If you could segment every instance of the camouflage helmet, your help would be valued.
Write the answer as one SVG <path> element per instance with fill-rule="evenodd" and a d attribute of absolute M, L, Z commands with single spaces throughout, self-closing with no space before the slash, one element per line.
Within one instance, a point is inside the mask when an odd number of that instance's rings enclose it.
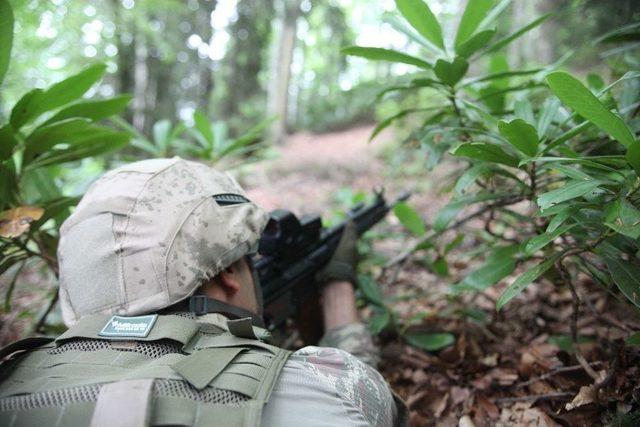
<path fill-rule="evenodd" d="M 91 186 L 73 213 L 61 227 L 58 251 L 60 278 L 60 302 L 64 321 L 68 326 L 90 313 L 133 315 L 160 310 L 187 298 L 195 292 L 204 279 L 211 277 L 255 249 L 261 233 L 268 219 L 266 212 L 246 199 L 244 191 L 232 177 L 207 166 L 176 157 L 171 159 L 152 159 L 129 164 L 108 172 Z"/>

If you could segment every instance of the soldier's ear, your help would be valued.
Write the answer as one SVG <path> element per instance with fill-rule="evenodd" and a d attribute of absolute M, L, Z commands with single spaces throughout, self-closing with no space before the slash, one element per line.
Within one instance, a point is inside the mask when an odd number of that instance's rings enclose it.
<path fill-rule="evenodd" d="M 220 272 L 218 275 L 219 283 L 224 291 L 230 296 L 234 296 L 240 290 L 242 285 L 241 278 L 239 274 L 239 270 L 235 263 Z"/>

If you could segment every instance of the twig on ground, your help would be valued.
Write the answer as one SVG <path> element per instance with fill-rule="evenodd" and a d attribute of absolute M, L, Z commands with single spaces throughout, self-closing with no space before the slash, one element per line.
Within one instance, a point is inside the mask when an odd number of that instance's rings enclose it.
<path fill-rule="evenodd" d="M 580 299 L 572 280 L 571 276 L 560 259 L 555 264 L 560 274 L 562 280 L 570 288 L 573 300 L 572 301 L 572 315 L 570 325 L 572 343 L 576 358 L 587 374 L 596 381 L 598 381 L 599 377 L 597 373 L 593 370 L 582 354 L 579 346 L 578 337 L 578 329 L 577 324 L 579 316 L 580 304 Z"/>
<path fill-rule="evenodd" d="M 547 373 L 534 378 L 532 378 L 524 382 L 516 384 L 516 389 L 520 389 L 530 385 L 537 382 L 545 380 L 559 374 L 584 370 L 583 365 L 571 365 L 573 366 L 568 366 L 557 368 Z M 592 366 L 598 366 L 602 364 L 602 361 L 597 361 L 590 364 Z"/>
<path fill-rule="evenodd" d="M 498 398 L 493 401 L 495 403 L 510 403 L 528 401 L 545 400 L 564 399 L 568 399 L 573 397 L 576 393 L 566 392 L 560 392 L 556 393 L 542 394 L 536 395 L 532 395 L 513 397 Z"/>

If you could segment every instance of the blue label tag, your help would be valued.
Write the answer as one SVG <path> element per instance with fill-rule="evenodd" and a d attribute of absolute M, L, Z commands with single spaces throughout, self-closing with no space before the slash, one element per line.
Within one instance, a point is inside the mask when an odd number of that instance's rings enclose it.
<path fill-rule="evenodd" d="M 157 314 L 151 315 L 128 317 L 114 315 L 111 318 L 99 333 L 100 336 L 119 337 L 136 337 L 140 338 L 147 337 L 151 330 L 158 316 Z"/>

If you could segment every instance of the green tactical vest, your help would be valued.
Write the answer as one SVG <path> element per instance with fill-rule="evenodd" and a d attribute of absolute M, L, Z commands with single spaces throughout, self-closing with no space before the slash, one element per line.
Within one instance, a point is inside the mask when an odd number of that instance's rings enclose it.
<path fill-rule="evenodd" d="M 155 315 L 132 317 L 96 315 L 84 319 L 57 338 L 28 338 L 0 350 L 0 358 L 12 356 L 0 366 L 0 426 L 132 426 L 256 426 L 260 424 L 262 411 L 290 352 L 262 342 L 258 337 L 263 330 L 253 327 L 249 319 L 227 320 L 228 330 L 211 323 L 200 323 L 195 319 L 178 315 Z"/>

